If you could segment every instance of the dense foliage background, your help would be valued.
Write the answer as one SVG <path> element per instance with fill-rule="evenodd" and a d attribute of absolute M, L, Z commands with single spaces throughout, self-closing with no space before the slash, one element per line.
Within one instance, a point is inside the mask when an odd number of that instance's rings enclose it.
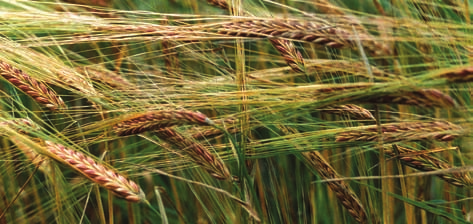
<path fill-rule="evenodd" d="M 1 109 L 0 126 L 2 136 L 0 162 L 0 223 L 356 223 L 467 223 L 471 221 L 471 173 L 472 139 L 473 51 L 472 0 L 358 0 L 273 1 L 177 0 L 134 1 L 130 0 L 71 1 L 0 1 L 0 105 Z"/>

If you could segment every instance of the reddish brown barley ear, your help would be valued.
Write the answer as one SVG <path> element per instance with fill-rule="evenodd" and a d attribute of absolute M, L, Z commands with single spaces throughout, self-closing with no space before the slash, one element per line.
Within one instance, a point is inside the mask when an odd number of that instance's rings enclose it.
<path fill-rule="evenodd" d="M 67 165 L 92 181 L 112 192 L 114 194 L 131 202 L 145 202 L 146 198 L 144 193 L 140 187 L 134 182 L 130 180 L 116 171 L 97 162 L 92 158 L 83 154 L 83 153 L 67 148 L 60 144 L 49 141 L 45 141 L 48 154 L 50 156 L 54 159 L 62 163 Z"/>
<path fill-rule="evenodd" d="M 394 158 L 398 159 L 403 164 L 418 170 L 423 171 L 435 171 L 446 170 L 451 169 L 455 167 L 444 161 L 436 157 L 428 150 L 416 150 L 405 147 L 402 147 L 394 144 L 392 149 L 388 148 L 384 149 L 386 153 Z M 449 183 L 458 187 L 468 187 L 473 185 L 473 182 L 468 172 L 459 172 L 449 173 L 447 172 L 436 175 L 445 181 Z"/>
<path fill-rule="evenodd" d="M 192 111 L 184 110 L 158 110 L 160 111 L 155 111 L 140 113 L 133 115 L 125 117 L 123 121 L 120 122 L 114 126 L 114 131 L 120 136 L 125 136 L 139 134 L 148 131 L 157 130 L 162 128 L 169 127 L 176 125 L 182 125 L 186 124 L 193 125 L 213 125 L 214 123 L 205 115 L 201 113 Z"/>
<path fill-rule="evenodd" d="M 66 109 L 67 108 L 63 101 L 53 90 L 49 88 L 43 83 L 33 78 L 24 72 L 11 66 L 11 65 L 5 62 L 0 61 L 0 75 L 8 81 L 26 94 L 33 98 L 35 101 L 53 111 Z"/>
<path fill-rule="evenodd" d="M 357 222 L 362 223 L 366 223 L 367 217 L 364 207 L 358 197 L 347 183 L 343 181 L 330 181 L 326 183 L 335 194 L 341 204 L 344 206 Z M 317 171 L 322 178 L 327 180 L 340 178 L 341 177 L 330 165 L 323 157 L 318 151 L 311 151 L 309 152 L 304 152 L 302 153 L 305 158 L 310 165 Z"/>

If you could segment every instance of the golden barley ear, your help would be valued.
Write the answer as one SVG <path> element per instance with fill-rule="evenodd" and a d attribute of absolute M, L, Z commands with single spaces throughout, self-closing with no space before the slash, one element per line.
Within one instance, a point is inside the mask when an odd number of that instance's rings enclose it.
<path fill-rule="evenodd" d="M 233 180 L 233 178 L 229 172 L 227 167 L 220 159 L 215 156 L 203 145 L 191 139 L 185 137 L 174 130 L 170 128 L 164 128 L 160 130 L 155 132 L 158 137 L 163 140 L 186 152 L 193 160 L 203 168 L 212 176 L 218 179 L 225 180 Z"/>
<path fill-rule="evenodd" d="M 31 97 L 37 102 L 53 111 L 66 109 L 67 108 L 60 96 L 57 95 L 53 90 L 49 88 L 43 83 L 33 78 L 24 72 L 11 66 L 11 65 L 3 61 L 0 61 L 0 75 L 23 92 Z"/>
<path fill-rule="evenodd" d="M 221 137 L 225 134 L 223 130 L 221 129 L 224 127 L 228 133 L 232 134 L 240 132 L 240 129 L 236 127 L 236 125 L 238 121 L 236 118 L 232 117 L 229 117 L 221 119 L 215 120 L 212 121 L 216 124 L 223 124 L 222 128 L 210 127 L 198 126 L 200 127 L 193 127 L 189 132 L 192 138 L 191 139 L 201 140 L 204 139 L 216 138 Z"/>
<path fill-rule="evenodd" d="M 217 28 L 219 34 L 231 36 L 244 37 L 254 37 L 265 38 L 265 37 L 284 38 L 290 40 L 309 42 L 333 48 L 341 48 L 350 46 L 354 46 L 354 42 L 350 39 L 350 33 L 342 29 L 330 26 L 331 25 L 326 23 L 306 22 L 302 22 L 294 20 L 278 20 L 248 19 L 239 21 L 226 23 Z"/>
<path fill-rule="evenodd" d="M 103 164 L 97 162 L 91 157 L 87 156 L 80 152 L 67 148 L 60 144 L 49 141 L 45 141 L 48 156 L 68 166 L 102 187 L 110 191 L 119 197 L 131 202 L 145 202 L 146 198 L 144 193 L 138 185 L 121 174 L 117 171 Z"/>
<path fill-rule="evenodd" d="M 10 128 L 14 130 L 19 133 L 13 134 L 1 134 L 8 136 L 9 140 L 14 143 L 17 148 L 24 153 L 24 154 L 34 165 L 38 166 L 39 170 L 46 174 L 48 174 L 50 170 L 48 165 L 49 161 L 45 156 L 39 154 L 32 148 L 28 145 L 23 142 L 20 137 L 21 134 L 28 134 L 32 131 L 37 131 L 41 129 L 36 123 L 29 119 L 21 118 L 15 118 L 17 119 L 12 119 L 0 122 L 0 127 L 6 127 Z"/>
<path fill-rule="evenodd" d="M 401 141 L 430 140 L 445 141 L 451 141 L 465 133 L 465 132 L 460 126 L 444 121 L 433 121 L 431 122 L 409 122 L 385 124 L 381 125 L 382 139 L 384 143 L 391 143 Z M 379 137 L 378 133 L 378 129 L 376 125 L 370 125 L 357 128 L 354 128 L 350 131 L 340 133 L 336 135 L 336 142 L 347 142 L 366 141 L 377 142 Z"/>
<path fill-rule="evenodd" d="M 311 63 L 306 63 L 306 69 L 309 74 L 314 72 L 319 73 L 326 73 L 331 75 L 335 74 L 339 72 L 347 73 L 358 76 L 364 77 L 370 79 L 372 74 L 374 79 L 379 80 L 386 81 L 390 81 L 394 80 L 403 79 L 403 77 L 398 75 L 387 72 L 377 67 L 370 65 L 370 71 L 368 71 L 365 63 L 360 61 L 338 60 L 328 60 L 318 59 Z"/>
<path fill-rule="evenodd" d="M 119 136 L 123 136 L 139 134 L 145 132 L 159 129 L 176 125 L 186 124 L 205 125 L 213 125 L 213 123 L 208 117 L 201 113 L 187 110 L 161 110 L 141 113 L 125 117 L 123 121 L 119 123 L 114 126 L 114 130 Z"/>
<path fill-rule="evenodd" d="M 75 4 L 85 5 L 96 6 L 100 6 L 105 7 L 110 6 L 113 1 L 114 0 L 63 0 L 61 1 Z"/>
<path fill-rule="evenodd" d="M 345 13 L 338 7 L 334 5 L 327 0 L 315 0 L 314 3 L 316 7 L 316 9 L 326 14 L 340 15 L 344 15 Z"/>
<path fill-rule="evenodd" d="M 370 111 L 360 106 L 359 106 L 352 104 L 347 104 L 345 105 L 336 105 L 320 108 L 321 111 L 326 113 L 339 114 L 343 115 L 345 114 L 354 119 L 360 119 L 375 120 L 374 116 L 372 115 Z"/>
<path fill-rule="evenodd" d="M 38 166 L 38 169 L 45 174 L 48 175 L 52 172 L 49 165 L 50 161 L 47 157 L 38 153 L 32 148 L 26 144 L 20 139 L 16 136 L 10 136 L 9 138 L 11 142 L 13 142 L 18 149 L 22 151 L 27 158 L 35 165 Z"/>
<path fill-rule="evenodd" d="M 347 183 L 343 181 L 330 181 L 326 183 L 335 194 L 341 204 L 347 209 L 350 214 L 357 222 L 362 223 L 366 223 L 367 219 L 367 215 L 364 207 L 358 197 Z M 302 154 L 305 158 L 308 163 L 314 168 L 324 180 L 337 179 L 341 177 L 331 166 L 323 157 L 318 151 L 312 151 L 308 152 L 303 152 Z"/>
<path fill-rule="evenodd" d="M 358 97 L 347 96 L 350 102 L 375 104 L 398 104 L 411 105 L 425 107 L 454 107 L 458 104 L 449 96 L 436 89 L 429 89 L 411 90 L 401 89 L 399 90 L 393 90 L 376 93 L 378 94 L 367 95 L 363 94 Z M 326 85 L 309 93 L 316 97 L 320 97 L 326 94 L 341 94 L 345 91 L 346 92 L 352 91 L 353 92 L 361 93 L 359 90 L 369 89 L 376 86 L 370 83 L 358 83 L 360 84 L 340 85 Z"/>
<path fill-rule="evenodd" d="M 101 95 L 101 94 L 97 92 L 91 83 L 83 76 L 70 71 L 63 70 L 58 72 L 57 71 L 57 76 L 61 82 L 65 84 L 69 87 L 73 89 L 75 89 L 89 96 L 96 96 Z"/>
<path fill-rule="evenodd" d="M 422 171 L 437 171 L 451 169 L 455 167 L 431 154 L 430 150 L 416 150 L 405 147 L 402 147 L 397 145 L 393 145 L 392 149 L 386 148 L 385 151 L 388 155 L 401 161 L 402 164 L 413 168 Z M 473 185 L 473 182 L 468 172 L 456 172 L 452 173 L 446 173 L 438 174 L 437 176 L 449 183 L 458 187 L 468 187 Z"/>
<path fill-rule="evenodd" d="M 121 76 L 115 72 L 109 71 L 104 68 L 95 66 L 83 66 L 85 67 L 80 67 L 76 68 L 76 72 L 77 71 L 81 74 L 88 77 L 93 80 L 107 85 L 113 88 L 119 89 L 122 90 L 128 90 L 132 89 L 133 90 L 137 89 L 137 87 L 126 79 Z"/>
<path fill-rule="evenodd" d="M 198 129 L 193 132 L 192 133 L 192 138 L 198 140 L 207 139 L 216 138 L 224 136 L 224 132 L 220 129 L 210 127 L 212 128 L 204 129 Z M 229 133 L 232 134 L 240 132 L 241 131 L 237 128 L 233 127 L 230 127 L 225 130 Z"/>
<path fill-rule="evenodd" d="M 363 103 L 386 104 L 396 104 L 413 105 L 423 107 L 443 107 L 448 108 L 456 106 L 456 103 L 453 98 L 445 94 L 438 90 L 434 89 L 421 89 L 423 90 L 405 91 L 400 91 L 397 93 L 385 94 L 378 96 L 368 96 L 358 100 Z"/>

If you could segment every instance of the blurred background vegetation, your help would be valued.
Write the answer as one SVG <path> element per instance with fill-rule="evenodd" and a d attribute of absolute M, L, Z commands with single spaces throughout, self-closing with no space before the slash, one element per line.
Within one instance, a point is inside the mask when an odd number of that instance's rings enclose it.
<path fill-rule="evenodd" d="M 0 1 L 0 61 L 20 70 L 58 94 L 66 106 L 51 110 L 7 76 L 5 66 L 1 67 L 0 94 L 2 141 L 0 161 L 0 223 L 357 223 L 469 223 L 471 219 L 472 156 L 473 34 L 471 0 L 346 0 L 282 1 L 168 0 L 73 0 L 67 1 Z M 49 155 L 43 140 L 56 142 L 90 156 L 99 163 L 114 169 L 139 185 L 147 197 L 140 203 L 130 202 L 116 196 Z M 216 124 L 209 127 L 177 123 L 171 127 L 175 137 L 151 131 L 128 136 L 117 136 L 116 124 L 127 120 L 127 115 L 158 111 L 184 111 L 203 113 Z M 28 118 L 38 126 L 31 130 L 10 121 L 16 118 Z M 30 149 L 47 161 L 39 163 L 27 155 Z M 222 171 L 224 178 L 216 178 L 212 173 Z M 209 156 L 215 164 L 209 165 Z"/>

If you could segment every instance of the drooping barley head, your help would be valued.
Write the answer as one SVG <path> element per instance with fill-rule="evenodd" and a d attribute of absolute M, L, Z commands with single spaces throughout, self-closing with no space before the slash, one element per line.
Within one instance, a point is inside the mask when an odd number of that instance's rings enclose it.
<path fill-rule="evenodd" d="M 85 155 L 81 152 L 66 148 L 66 147 L 60 144 L 49 141 L 45 141 L 47 151 L 47 155 L 77 171 L 87 178 L 110 191 L 119 197 L 131 202 L 142 202 L 146 201 L 145 195 L 139 186 L 135 183 L 116 171 L 102 164 L 97 162 L 91 157 Z"/>
<path fill-rule="evenodd" d="M 401 161 L 401 163 L 408 166 L 421 171 L 432 171 L 445 170 L 450 169 L 455 167 L 431 154 L 430 150 L 414 150 L 409 148 L 403 147 L 396 145 L 392 149 L 386 148 L 385 152 L 392 157 L 397 159 Z M 436 175 L 441 178 L 445 181 L 451 184 L 459 187 L 472 186 L 473 182 L 468 172 L 457 172 L 453 173 L 444 173 Z"/>
<path fill-rule="evenodd" d="M 384 143 L 390 143 L 400 141 L 431 140 L 444 141 L 451 141 L 457 137 L 461 136 L 464 132 L 460 126 L 444 121 L 433 121 L 431 122 L 409 122 L 385 124 L 381 125 L 381 129 L 382 139 Z M 374 141 L 373 142 L 378 141 L 378 130 L 376 125 L 370 125 L 357 128 L 353 128 L 353 130 L 337 134 L 336 137 L 336 142 Z"/>
<path fill-rule="evenodd" d="M 220 159 L 215 156 L 203 145 L 191 139 L 185 137 L 174 130 L 170 128 L 164 128 L 160 130 L 155 132 L 158 137 L 167 142 L 173 145 L 179 149 L 185 152 L 198 164 L 208 172 L 209 174 L 218 179 L 227 180 L 232 179 L 227 167 Z"/>
<path fill-rule="evenodd" d="M 33 78 L 24 72 L 11 66 L 11 65 L 3 61 L 0 61 L 0 75 L 2 76 L 13 85 L 31 97 L 37 102 L 53 111 L 58 110 L 65 109 L 66 106 L 60 96 L 57 95 L 53 90 L 49 88 L 43 83 Z"/>
<path fill-rule="evenodd" d="M 154 111 L 136 114 L 131 116 L 127 116 L 124 120 L 119 123 L 115 125 L 114 129 L 116 133 L 120 136 L 124 136 L 138 134 L 148 131 L 155 130 L 176 125 L 184 124 L 207 125 L 212 125 L 213 123 L 208 117 L 201 113 L 187 110 L 157 110 L 159 111 Z"/>
<path fill-rule="evenodd" d="M 330 181 L 326 183 L 335 194 L 341 203 L 355 219 L 357 221 L 360 223 L 365 223 L 367 220 L 367 215 L 365 210 L 358 197 L 347 183 L 343 181 Z M 318 151 L 312 151 L 308 152 L 304 152 L 302 153 L 305 158 L 310 165 L 317 171 L 322 178 L 328 180 L 341 178 L 341 177 L 322 156 Z"/>

